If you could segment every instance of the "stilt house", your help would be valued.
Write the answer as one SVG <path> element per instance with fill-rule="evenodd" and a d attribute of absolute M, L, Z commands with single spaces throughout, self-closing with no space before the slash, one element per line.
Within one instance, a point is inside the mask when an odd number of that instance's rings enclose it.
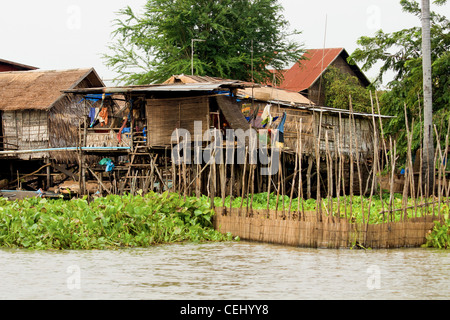
<path fill-rule="evenodd" d="M 76 161 L 76 153 L 64 152 L 52 152 L 51 148 L 76 147 L 78 143 L 78 128 L 80 119 L 84 117 L 84 111 L 74 99 L 73 95 L 62 93 L 61 90 L 78 88 L 99 87 L 105 86 L 94 69 L 58 70 L 45 71 L 41 70 L 9 72 L 0 72 L 0 103 L 2 140 L 0 144 L 0 157 L 16 158 L 24 160 L 43 159 L 53 158 L 63 161 Z M 39 153 L 35 150 L 44 150 Z"/>

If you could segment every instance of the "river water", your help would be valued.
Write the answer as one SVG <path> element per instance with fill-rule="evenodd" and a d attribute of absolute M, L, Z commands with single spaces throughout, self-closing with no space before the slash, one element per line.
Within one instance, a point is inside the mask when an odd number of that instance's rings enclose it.
<path fill-rule="evenodd" d="M 95 251 L 35 251 L 12 249 L 0 249 L 0 299 L 157 299 L 172 300 L 193 299 L 236 300 L 271 299 L 276 300 L 325 299 L 450 299 L 450 251 L 420 248 L 383 250 L 356 250 L 308 249 L 241 241 L 220 243 L 193 243 L 161 245 L 148 248 Z"/>

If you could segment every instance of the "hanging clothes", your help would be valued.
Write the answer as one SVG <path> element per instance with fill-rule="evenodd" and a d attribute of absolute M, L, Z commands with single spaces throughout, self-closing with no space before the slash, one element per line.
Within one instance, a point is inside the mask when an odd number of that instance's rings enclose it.
<path fill-rule="evenodd" d="M 263 126 L 264 125 L 268 125 L 269 127 L 272 123 L 273 118 L 272 117 L 270 113 L 270 109 L 271 105 L 269 104 L 268 103 L 265 107 L 261 116 Z"/>
<path fill-rule="evenodd" d="M 279 131 L 284 132 L 284 126 L 286 119 L 287 115 L 286 112 L 284 112 L 281 120 L 277 128 Z"/>
<path fill-rule="evenodd" d="M 99 164 L 103 166 L 104 165 L 106 166 L 105 171 L 106 172 L 110 172 L 114 170 L 114 164 L 110 158 L 104 158 L 100 160 Z"/>
<path fill-rule="evenodd" d="M 103 107 L 100 112 L 99 115 L 99 120 L 101 124 L 102 128 L 104 125 L 108 125 L 108 109 L 107 107 Z"/>
<path fill-rule="evenodd" d="M 124 132 L 122 132 L 126 126 L 128 119 L 129 118 L 125 117 L 122 119 L 124 120 L 122 125 L 120 129 L 118 135 L 117 133 L 117 138 L 120 144 L 121 140 L 121 134 Z"/>
<path fill-rule="evenodd" d="M 96 111 L 95 107 L 91 107 L 89 113 L 90 120 L 90 124 L 91 128 L 92 126 L 95 121 L 96 115 Z"/>
<path fill-rule="evenodd" d="M 285 111 L 283 114 L 283 116 L 277 129 L 278 129 L 279 137 L 278 141 L 282 144 L 284 144 L 284 126 L 286 119 L 287 115 Z"/>
<path fill-rule="evenodd" d="M 109 161 L 106 165 L 105 172 L 109 172 L 113 171 L 115 166 L 113 162 L 111 161 Z"/>

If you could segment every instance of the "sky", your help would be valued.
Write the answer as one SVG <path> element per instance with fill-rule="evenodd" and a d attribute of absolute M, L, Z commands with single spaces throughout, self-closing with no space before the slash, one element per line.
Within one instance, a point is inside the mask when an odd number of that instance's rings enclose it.
<path fill-rule="evenodd" d="M 52 70 L 82 68 L 94 68 L 107 85 L 112 85 L 111 80 L 118 75 L 105 66 L 102 54 L 108 53 L 108 44 L 113 41 L 111 34 L 114 29 L 114 19 L 118 18 L 117 12 L 128 5 L 137 12 L 141 11 L 147 0 L 43 0 L 37 1 L 27 0 L 3 1 L 1 5 L 0 31 L 2 40 L 0 44 L 0 58 L 37 67 L 44 70 Z M 371 36 L 381 28 L 385 33 L 421 25 L 420 19 L 401 11 L 399 0 L 349 0 L 345 1 L 321 0 L 306 1 L 300 0 L 278 0 L 284 8 L 284 15 L 292 28 L 303 32 L 296 41 L 304 44 L 304 48 L 343 47 L 351 54 L 358 46 L 357 41 L 360 36 Z M 431 9 L 450 17 L 450 4 L 443 7 L 432 5 Z M 376 67 L 364 73 L 369 79 L 373 79 L 378 71 Z"/>

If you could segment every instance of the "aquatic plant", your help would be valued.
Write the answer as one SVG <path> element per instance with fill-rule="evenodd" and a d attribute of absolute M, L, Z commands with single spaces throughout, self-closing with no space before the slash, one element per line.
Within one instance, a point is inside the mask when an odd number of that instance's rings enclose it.
<path fill-rule="evenodd" d="M 211 221 L 214 211 L 210 209 L 209 203 L 203 199 L 189 198 L 184 201 L 179 195 L 166 193 L 161 194 L 149 193 L 143 196 L 124 195 L 126 196 L 110 195 L 88 202 L 86 197 L 68 201 L 60 199 L 54 200 L 35 198 L 30 198 L 11 202 L 0 198 L 0 246 L 39 249 L 98 249 L 128 247 L 146 247 L 156 244 L 186 241 L 219 241 L 232 240 L 231 234 L 224 235 L 214 229 Z"/>
<path fill-rule="evenodd" d="M 442 249 L 450 249 L 450 219 L 447 219 L 443 222 L 435 221 L 435 225 L 433 229 L 427 234 L 425 247 L 430 247 Z"/>

